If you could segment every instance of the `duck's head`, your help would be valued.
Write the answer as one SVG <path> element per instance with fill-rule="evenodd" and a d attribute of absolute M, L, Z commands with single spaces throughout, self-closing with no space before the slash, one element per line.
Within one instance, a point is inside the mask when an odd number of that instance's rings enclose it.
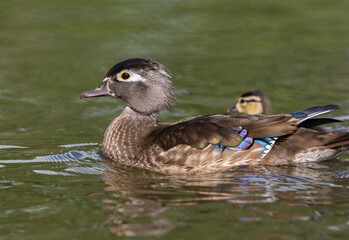
<path fill-rule="evenodd" d="M 165 66 L 157 62 L 147 59 L 137 58 L 133 58 L 121 62 L 113 66 L 107 73 L 102 83 L 94 89 L 82 93 L 81 98 L 85 98 L 105 96 L 109 96 L 122 99 L 133 110 L 142 114 L 149 114 L 156 113 L 162 110 L 171 108 L 171 107 L 176 99 L 173 90 L 173 86 L 171 80 L 171 74 Z"/>
<path fill-rule="evenodd" d="M 227 112 L 239 112 L 247 114 L 265 114 L 269 113 L 270 104 L 268 99 L 262 92 L 257 90 L 252 90 L 254 91 L 249 91 L 244 93 L 237 98 L 235 105 L 227 110 Z"/>

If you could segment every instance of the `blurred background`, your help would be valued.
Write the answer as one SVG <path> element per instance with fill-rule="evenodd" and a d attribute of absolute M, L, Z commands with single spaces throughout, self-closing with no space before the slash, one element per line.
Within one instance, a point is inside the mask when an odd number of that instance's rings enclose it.
<path fill-rule="evenodd" d="M 260 89 L 271 99 L 273 113 L 292 112 L 316 105 L 339 104 L 341 108 L 329 116 L 349 116 L 349 2 L 340 0 L 296 0 L 292 1 L 180 0 L 157 1 L 153 0 L 52 1 L 36 0 L 1 0 L 0 5 L 0 172 L 2 176 L 0 191 L 0 239 L 40 239 L 48 236 L 52 239 L 83 239 L 110 238 L 113 234 L 122 235 L 162 235 L 167 239 L 190 238 L 194 235 L 213 239 L 234 238 L 256 239 L 251 230 L 261 226 L 260 239 L 313 239 L 313 234 L 303 238 L 305 232 L 317 233 L 319 239 L 349 236 L 348 221 L 348 153 L 330 165 L 288 170 L 283 169 L 264 171 L 257 169 L 235 173 L 210 179 L 182 179 L 182 185 L 170 178 L 137 174 L 123 178 L 118 175 L 110 177 L 98 154 L 106 127 L 122 111 L 124 103 L 108 98 L 80 100 L 80 93 L 95 87 L 102 81 L 107 70 L 116 63 L 131 57 L 150 58 L 166 65 L 172 71 L 178 102 L 172 111 L 161 113 L 160 120 L 175 121 L 187 116 L 225 111 L 234 104 L 236 97 L 247 90 Z M 143 209 L 154 203 L 166 217 L 159 219 L 150 214 L 140 220 L 138 211 L 131 217 L 117 207 L 121 203 L 129 203 L 128 207 L 139 209 L 133 193 L 143 191 L 141 197 L 137 195 Z M 131 222 L 151 224 L 138 228 L 144 230 L 156 226 L 169 231 L 145 233 L 129 230 Z M 129 186 L 130 179 L 141 181 L 144 185 L 133 187 L 114 187 L 110 178 Z M 262 205 L 257 211 L 244 200 L 246 196 L 259 203 L 271 202 L 275 205 Z M 331 130 L 348 131 L 349 121 L 329 126 Z M 308 205 L 309 195 L 322 209 Z M 173 197 L 178 200 L 175 204 L 167 199 Z M 294 201 L 279 201 L 294 196 Z M 293 191 L 305 190 L 295 197 Z M 273 183 L 265 187 L 265 183 L 272 179 Z M 298 188 L 288 186 L 294 181 Z M 270 218 L 276 211 L 278 218 Z M 126 194 L 132 188 L 132 197 Z M 184 201 L 187 195 L 191 196 L 190 200 Z M 285 173 L 292 177 L 284 179 Z M 228 184 L 224 191 L 221 185 Z"/>

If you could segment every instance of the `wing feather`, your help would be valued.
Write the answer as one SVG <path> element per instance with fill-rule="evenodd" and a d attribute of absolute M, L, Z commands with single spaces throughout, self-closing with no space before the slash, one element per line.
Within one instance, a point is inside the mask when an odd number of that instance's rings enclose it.
<path fill-rule="evenodd" d="M 239 135 L 239 131 L 243 128 L 248 131 L 248 137 L 256 138 L 273 137 L 281 136 L 289 134 L 296 130 L 299 121 L 290 115 L 274 115 L 270 116 L 258 115 L 236 115 L 223 113 L 221 114 L 212 114 L 188 118 L 173 124 L 162 124 L 148 136 L 147 142 L 153 144 L 157 144 L 165 150 L 167 150 L 179 144 L 186 144 L 198 149 L 204 148 L 210 144 L 216 145 L 220 145 L 228 147 L 237 147 L 244 139 Z"/>
<path fill-rule="evenodd" d="M 186 144 L 199 149 L 205 148 L 209 144 L 229 146 L 233 147 L 239 145 L 242 140 L 242 138 L 237 132 L 233 130 L 216 124 L 211 122 L 203 122 L 193 120 L 185 122 L 182 122 L 170 125 L 160 127 L 160 128 L 152 132 L 149 136 L 149 142 L 159 144 L 165 151 L 177 145 L 182 144 Z"/>

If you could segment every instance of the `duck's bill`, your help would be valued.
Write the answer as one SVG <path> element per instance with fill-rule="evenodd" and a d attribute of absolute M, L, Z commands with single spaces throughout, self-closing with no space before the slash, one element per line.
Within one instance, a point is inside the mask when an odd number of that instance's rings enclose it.
<path fill-rule="evenodd" d="M 107 81 L 103 81 L 100 85 L 96 87 L 96 88 L 89 91 L 83 92 L 80 97 L 81 99 L 84 98 L 98 97 L 105 96 L 111 96 L 111 93 L 108 87 Z"/>
<path fill-rule="evenodd" d="M 238 112 L 238 108 L 237 110 L 236 105 L 233 106 L 228 109 L 227 110 L 228 113 L 231 113 Z"/>

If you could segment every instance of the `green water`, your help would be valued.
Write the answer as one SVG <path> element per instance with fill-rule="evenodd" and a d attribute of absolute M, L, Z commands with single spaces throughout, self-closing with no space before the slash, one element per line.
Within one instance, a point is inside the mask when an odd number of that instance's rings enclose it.
<path fill-rule="evenodd" d="M 142 239 L 349 239 L 349 153 L 344 154 L 338 159 L 320 164 L 267 168 L 238 168 L 224 174 L 192 177 L 170 177 L 104 163 L 98 155 L 105 129 L 113 118 L 121 112 L 124 103 L 106 98 L 79 100 L 80 93 L 99 85 L 106 71 L 117 62 L 132 57 L 148 57 L 165 64 L 172 71 L 178 102 L 173 111 L 161 114 L 161 120 L 174 121 L 187 116 L 224 111 L 233 104 L 236 96 L 249 89 L 260 89 L 270 96 L 274 113 L 296 111 L 313 105 L 338 104 L 341 108 L 328 116 L 349 116 L 349 2 L 340 0 L 250 1 L 192 1 L 176 0 L 166 1 L 144 0 L 131 1 L 121 0 L 87 1 L 1 0 L 0 8 L 0 239 L 111 239 L 134 235 Z M 349 125 L 348 121 L 329 126 L 329 130 L 348 131 Z"/>

